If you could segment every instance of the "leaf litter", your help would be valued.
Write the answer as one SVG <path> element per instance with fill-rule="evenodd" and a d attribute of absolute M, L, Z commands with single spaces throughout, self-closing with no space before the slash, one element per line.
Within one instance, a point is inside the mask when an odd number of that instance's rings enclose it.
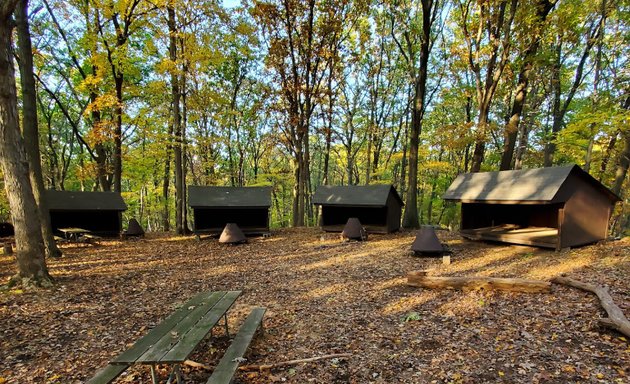
<path fill-rule="evenodd" d="M 555 285 L 551 294 L 526 294 L 505 292 L 424 290 L 406 286 L 404 275 L 411 270 L 428 270 L 431 275 L 520 277 L 546 280 L 563 273 L 575 279 L 608 287 L 613 298 L 628 317 L 630 313 L 630 240 L 612 241 L 561 252 L 526 247 L 465 241 L 458 234 L 440 230 L 438 236 L 453 250 L 450 266 L 438 259 L 414 257 L 409 248 L 415 234 L 408 232 L 370 236 L 369 242 L 341 242 L 336 234 L 325 234 L 316 228 L 276 230 L 270 238 L 254 238 L 242 246 L 223 246 L 214 240 L 149 233 L 146 239 L 102 242 L 100 246 L 64 246 L 64 258 L 49 261 L 49 268 L 58 285 L 50 290 L 0 293 L 0 383 L 82 383 L 196 293 L 203 290 L 240 290 L 244 292 L 229 313 L 230 329 L 235 331 L 253 306 L 267 306 L 263 336 L 255 339 L 246 355 L 248 364 L 268 364 L 338 353 L 352 353 L 352 357 L 297 365 L 266 371 L 237 373 L 235 383 L 478 383 L 482 382 L 533 383 L 581 382 L 598 383 L 630 383 L 630 343 L 618 333 L 599 327 L 597 319 L 605 315 L 594 295 Z M 230 342 L 219 326 L 199 346 L 189 359 L 214 367 Z M 117 380 L 122 383 L 146 383 L 151 379 L 147 368 L 134 366 Z M 203 368 L 183 366 L 186 383 L 204 383 L 211 372 Z M 0 278 L 6 279 L 15 271 L 13 256 L 0 255 Z M 165 379 L 169 367 L 160 365 L 158 371 Z"/>

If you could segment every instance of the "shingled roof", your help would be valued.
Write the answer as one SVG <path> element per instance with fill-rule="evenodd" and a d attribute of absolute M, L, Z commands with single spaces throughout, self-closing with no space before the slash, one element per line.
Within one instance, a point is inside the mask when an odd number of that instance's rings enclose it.
<path fill-rule="evenodd" d="M 532 169 L 460 174 L 453 182 L 443 196 L 445 200 L 465 201 L 469 202 L 480 201 L 515 201 L 552 202 L 570 175 L 575 175 L 594 185 L 604 193 L 612 200 L 619 201 L 618 197 L 577 165 L 552 167 Z"/>
<path fill-rule="evenodd" d="M 236 207 L 246 208 L 247 207 L 271 207 L 271 187 L 227 187 L 205 186 L 188 186 L 188 204 L 193 208 L 213 208 Z"/>
<path fill-rule="evenodd" d="M 320 205 L 355 206 L 386 206 L 388 197 L 392 193 L 402 206 L 403 202 L 396 190 L 392 185 L 366 185 L 364 186 L 322 186 L 318 187 L 313 197 L 313 204 Z"/>
<path fill-rule="evenodd" d="M 49 190 L 44 193 L 49 210 L 81 211 L 79 210 L 102 210 L 125 211 L 127 207 L 124 201 L 119 193 L 111 192 L 75 191 L 65 191 Z"/>

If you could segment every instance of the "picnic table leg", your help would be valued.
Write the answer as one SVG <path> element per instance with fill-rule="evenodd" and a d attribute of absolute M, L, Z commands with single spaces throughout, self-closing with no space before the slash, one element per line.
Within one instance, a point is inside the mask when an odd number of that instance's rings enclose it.
<path fill-rule="evenodd" d="M 230 336 L 228 326 L 227 312 L 225 315 L 224 313 L 225 329 L 226 333 L 229 339 Z"/>
<path fill-rule="evenodd" d="M 150 370 L 151 368 L 151 373 L 152 383 L 154 384 L 158 384 L 157 376 L 156 372 L 155 365 L 151 365 Z"/>

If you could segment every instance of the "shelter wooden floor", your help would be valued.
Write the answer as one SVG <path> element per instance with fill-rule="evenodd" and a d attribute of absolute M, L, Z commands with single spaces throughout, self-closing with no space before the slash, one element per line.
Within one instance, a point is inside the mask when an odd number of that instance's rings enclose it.
<path fill-rule="evenodd" d="M 556 248 L 558 241 L 558 229 L 547 227 L 522 227 L 510 224 L 505 225 L 471 229 L 465 229 L 460 231 L 462 236 L 474 240 L 484 240 L 497 241 L 514 244 L 529 245 L 550 248 Z"/>
<path fill-rule="evenodd" d="M 239 227 L 245 235 L 256 236 L 266 235 L 266 234 L 270 233 L 269 229 L 264 227 Z M 208 228 L 192 231 L 197 235 L 207 235 L 216 236 L 220 235 L 223 231 L 225 227 L 219 227 L 221 228 L 215 227 L 217 228 Z"/>

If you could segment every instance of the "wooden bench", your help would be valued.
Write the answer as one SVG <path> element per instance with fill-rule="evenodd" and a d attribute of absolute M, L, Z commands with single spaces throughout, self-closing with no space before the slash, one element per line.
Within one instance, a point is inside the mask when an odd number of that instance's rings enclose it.
<path fill-rule="evenodd" d="M 204 292 L 195 296 L 136 342 L 128 349 L 110 362 L 108 366 L 100 370 L 93 378 L 88 381 L 89 384 L 106 384 L 112 382 L 130 366 L 136 364 L 142 364 L 151 366 L 151 374 L 153 383 L 157 383 L 157 374 L 154 367 L 159 364 L 173 364 L 173 370 L 169 379 L 176 379 L 178 383 L 182 382 L 179 365 L 183 363 L 201 341 L 221 319 L 225 319 L 225 329 L 229 336 L 227 313 L 242 291 L 221 291 L 219 292 Z"/>
<path fill-rule="evenodd" d="M 82 240 L 86 243 L 91 244 L 96 244 L 99 242 L 98 241 L 102 240 L 102 237 L 88 233 L 84 233 L 80 238 Z"/>
<path fill-rule="evenodd" d="M 243 324 L 209 379 L 206 384 L 230 384 L 241 360 L 245 353 L 260 324 L 262 330 L 262 320 L 266 309 L 259 307 L 253 309 Z"/>

